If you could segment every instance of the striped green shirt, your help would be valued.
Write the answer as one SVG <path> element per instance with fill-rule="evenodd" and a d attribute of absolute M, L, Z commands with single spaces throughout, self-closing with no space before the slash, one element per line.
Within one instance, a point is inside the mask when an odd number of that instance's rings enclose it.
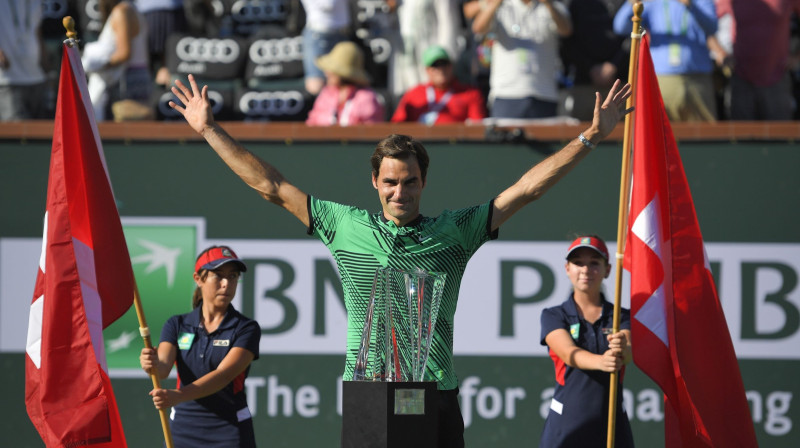
<path fill-rule="evenodd" d="M 481 245 L 491 239 L 497 238 L 498 232 L 490 232 L 492 202 L 453 211 L 446 210 L 436 218 L 421 217 L 402 228 L 384 219 L 382 213 L 369 214 L 366 210 L 309 197 L 309 208 L 311 220 L 309 232 L 319 238 L 329 249 L 337 264 L 342 283 L 348 323 L 344 380 L 352 379 L 375 272 L 380 267 L 391 267 L 402 270 L 420 268 L 426 271 L 443 272 L 447 275 L 427 366 L 427 377 L 436 379 L 439 389 L 448 390 L 458 387 L 458 380 L 453 367 L 453 327 L 460 283 L 468 261 Z"/>

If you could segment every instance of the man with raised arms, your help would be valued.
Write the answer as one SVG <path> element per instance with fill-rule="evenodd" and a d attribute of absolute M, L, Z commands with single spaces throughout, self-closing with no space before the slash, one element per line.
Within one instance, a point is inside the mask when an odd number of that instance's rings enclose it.
<path fill-rule="evenodd" d="M 539 198 L 565 175 L 614 129 L 619 120 L 633 109 L 625 109 L 625 101 L 630 95 L 630 86 L 617 80 L 604 100 L 596 93 L 594 116 L 590 126 L 562 149 L 531 168 L 516 182 L 489 201 L 475 206 L 453 211 L 447 210 L 436 218 L 420 215 L 420 203 L 426 180 L 429 159 L 424 146 L 408 136 L 391 135 L 379 142 L 371 158 L 373 187 L 377 190 L 382 209 L 376 213 L 324 200 L 306 193 L 291 183 L 274 167 L 247 150 L 214 121 L 206 87 L 199 88 L 193 76 L 189 74 L 189 87 L 177 80 L 172 91 L 185 107 L 170 101 L 170 106 L 182 113 L 190 126 L 203 137 L 230 168 L 248 185 L 269 201 L 286 209 L 306 225 L 308 233 L 320 239 L 330 250 L 337 264 L 343 287 L 348 324 L 344 379 L 352 378 L 375 270 L 387 266 L 403 270 L 418 268 L 428 271 L 446 272 L 447 276 L 427 366 L 426 379 L 436 380 L 439 391 L 439 447 L 464 447 L 464 424 L 458 402 L 458 379 L 453 367 L 453 323 L 461 279 L 469 259 L 484 242 L 497 238 L 499 227 L 522 207 Z"/>

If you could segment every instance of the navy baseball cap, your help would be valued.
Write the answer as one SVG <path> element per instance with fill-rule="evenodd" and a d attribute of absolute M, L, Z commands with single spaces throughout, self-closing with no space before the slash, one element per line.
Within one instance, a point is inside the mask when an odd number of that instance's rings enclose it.
<path fill-rule="evenodd" d="M 585 247 L 593 249 L 597 252 L 607 261 L 609 260 L 609 256 L 607 248 L 602 239 L 592 236 L 582 236 L 584 237 L 579 237 L 573 241 L 569 247 L 566 257 L 568 259 L 575 250 Z"/>
<path fill-rule="evenodd" d="M 247 272 L 247 267 L 237 256 L 233 250 L 225 246 L 219 246 L 210 248 L 203 252 L 197 259 L 195 267 L 195 272 L 198 272 L 203 269 L 208 270 L 214 270 L 227 263 L 231 262 L 236 263 L 241 272 Z"/>

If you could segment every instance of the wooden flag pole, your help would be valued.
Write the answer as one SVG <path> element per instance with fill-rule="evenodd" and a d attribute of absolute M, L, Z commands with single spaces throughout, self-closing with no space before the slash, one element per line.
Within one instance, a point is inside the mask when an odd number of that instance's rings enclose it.
<path fill-rule="evenodd" d="M 144 341 L 145 348 L 153 348 L 150 338 L 150 332 L 147 326 L 136 282 L 134 280 L 134 303 L 136 312 L 140 327 L 140 333 Z M 167 413 L 165 409 L 160 409 L 159 412 L 166 445 L 167 448 L 173 448 L 174 446 L 171 435 Z M 75 20 L 70 16 L 66 16 L 62 19 L 62 23 L 66 31 L 67 40 L 70 41 L 70 46 L 74 45 L 77 38 L 77 33 L 75 30 Z M 154 388 L 160 388 L 160 382 L 157 373 L 157 369 L 153 368 L 150 373 Z"/>
<path fill-rule="evenodd" d="M 134 282 L 134 304 L 140 328 L 139 327 L 140 334 L 143 340 L 145 348 L 152 349 L 153 347 L 150 336 L 150 331 L 147 325 L 138 290 L 138 286 Z M 167 413 L 167 409 L 159 409 L 161 423 L 167 448 L 173 448 L 174 446 L 171 435 Z M 153 367 L 149 373 L 154 389 L 161 389 L 160 382 L 157 373 L 157 367 Z"/>
<path fill-rule="evenodd" d="M 623 141 L 623 154 L 621 172 L 616 257 L 615 284 L 615 291 L 613 321 L 613 333 L 619 332 L 620 324 L 620 309 L 623 267 L 623 257 L 626 239 L 628 210 L 631 178 L 631 167 L 630 158 L 632 143 L 633 119 L 634 114 L 628 114 L 625 118 Z M 644 5 L 638 0 L 633 6 L 632 26 L 628 81 L 631 86 L 631 96 L 627 99 L 626 108 L 631 109 L 635 103 L 639 48 L 642 36 L 641 19 Z M 607 435 L 607 448 L 613 448 L 615 444 L 616 410 L 618 377 L 618 372 L 612 372 L 610 376 L 609 393 L 609 413 Z"/>

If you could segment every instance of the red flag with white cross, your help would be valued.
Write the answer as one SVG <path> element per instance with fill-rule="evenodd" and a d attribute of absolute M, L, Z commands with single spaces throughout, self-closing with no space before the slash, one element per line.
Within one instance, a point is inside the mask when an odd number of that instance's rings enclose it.
<path fill-rule="evenodd" d="M 26 405 L 29 417 L 47 446 L 127 447 L 120 418 L 107 370 L 102 330 L 126 312 L 134 300 L 134 279 L 129 256 L 108 175 L 102 148 L 87 91 L 86 80 L 77 48 L 64 45 L 50 165 L 42 251 L 30 314 L 26 351 Z"/>

